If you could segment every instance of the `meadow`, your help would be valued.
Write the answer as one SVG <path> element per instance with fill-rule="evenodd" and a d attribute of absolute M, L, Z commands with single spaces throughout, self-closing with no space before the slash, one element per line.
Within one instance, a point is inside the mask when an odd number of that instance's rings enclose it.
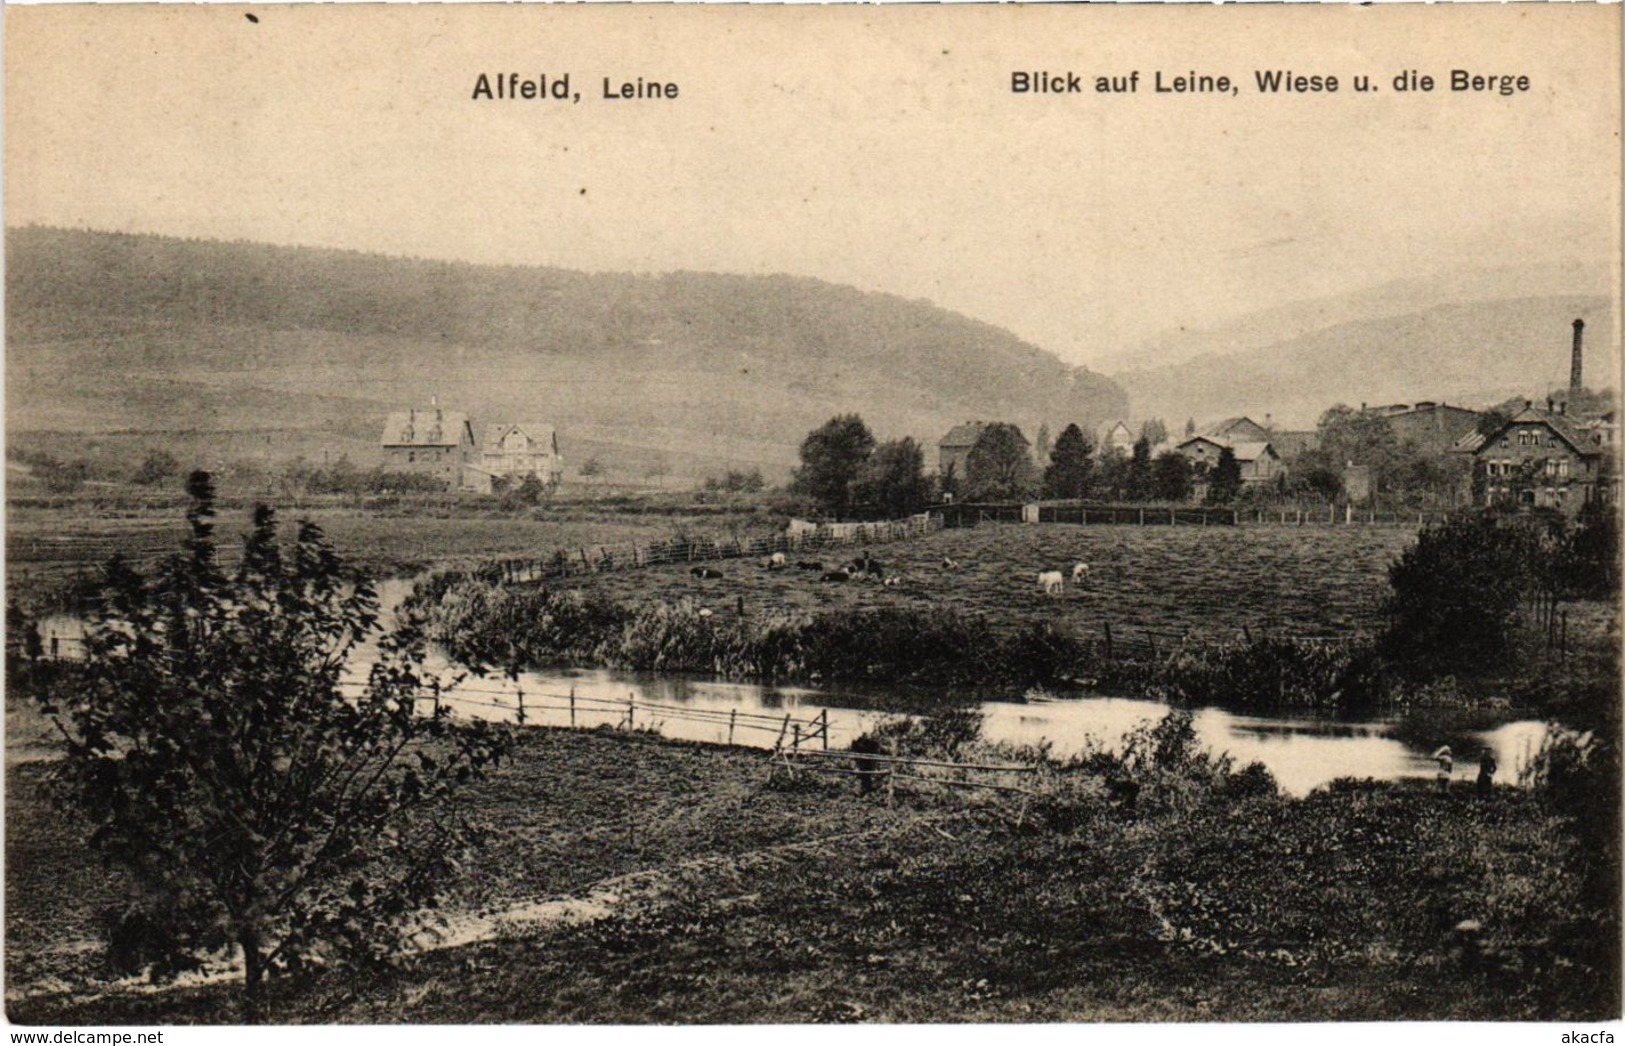
<path fill-rule="evenodd" d="M 1158 759 L 1133 772 L 1144 787 L 1134 808 L 1111 800 L 1097 774 L 1126 772 L 1125 766 L 1050 770 L 1030 804 L 918 784 L 863 798 L 848 779 L 783 778 L 761 754 L 614 731 L 526 730 L 511 762 L 467 793 L 466 814 L 487 833 L 487 849 L 453 886 L 443 913 L 452 922 L 545 899 L 582 901 L 586 919 L 510 925 L 485 939 L 401 959 L 391 968 L 273 981 L 272 1021 L 335 1023 L 612 1023 L 1580 1019 L 1618 1015 L 1617 932 L 1608 859 L 1583 844 L 1583 822 L 1545 792 L 1500 788 L 1491 799 L 1412 786 L 1347 782 L 1298 800 L 1274 794 L 1266 777 L 1227 771 L 1196 751 Z M 45 763 L 8 764 L 7 1017 L 21 1024 L 236 1022 L 233 985 L 149 987 L 115 978 L 95 943 L 104 913 L 127 903 L 130 889 L 87 853 L 79 824 L 43 801 Z M 1456 929 L 1466 919 L 1482 927 L 1470 941 Z"/>
<path fill-rule="evenodd" d="M 820 582 L 818 572 L 795 569 L 797 558 L 815 559 L 833 568 L 863 553 L 859 548 L 830 549 L 791 558 L 787 570 L 766 570 L 755 559 L 726 560 L 709 564 L 722 578 L 700 581 L 682 564 L 617 571 L 553 582 L 555 588 L 598 591 L 623 602 L 695 600 L 718 611 L 734 612 L 742 599 L 747 614 L 894 607 L 950 609 L 983 616 L 995 627 L 1013 629 L 1041 621 L 1081 636 L 1099 637 L 1108 623 L 1118 637 L 1131 640 L 1147 631 L 1220 640 L 1239 638 L 1244 630 L 1307 636 L 1345 635 L 1376 630 L 1380 604 L 1387 591 L 1387 566 L 1416 538 L 1412 529 L 1358 526 L 1302 526 L 1168 527 L 987 524 L 979 527 L 941 531 L 920 539 L 872 546 L 867 550 L 899 584 L 890 587 L 874 581 Z M 1044 594 L 1035 582 L 1039 570 L 1069 571 L 1079 561 L 1091 568 L 1083 585 L 1067 583 L 1059 595 Z"/>

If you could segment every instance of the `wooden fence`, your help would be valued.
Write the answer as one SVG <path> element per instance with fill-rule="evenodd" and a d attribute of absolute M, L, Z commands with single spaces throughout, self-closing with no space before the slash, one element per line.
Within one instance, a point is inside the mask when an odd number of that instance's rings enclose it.
<path fill-rule="evenodd" d="M 697 564 L 730 559 L 767 557 L 777 553 L 791 556 L 831 549 L 892 542 L 918 537 L 942 528 L 944 522 L 938 514 L 902 520 L 866 524 L 859 530 L 849 532 L 818 528 L 798 533 L 765 537 L 654 542 L 646 544 L 604 545 L 557 551 L 545 558 L 508 558 L 491 561 L 482 568 L 511 583 L 544 581 L 596 573 L 669 564 Z"/>

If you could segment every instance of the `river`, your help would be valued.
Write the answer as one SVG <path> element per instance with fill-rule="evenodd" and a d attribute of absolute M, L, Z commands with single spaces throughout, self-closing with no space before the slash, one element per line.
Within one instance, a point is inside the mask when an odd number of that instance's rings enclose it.
<path fill-rule="evenodd" d="M 926 711 L 941 699 L 904 688 L 854 688 L 779 686 L 589 669 L 522 673 L 518 679 L 468 677 L 450 687 L 459 670 L 435 653 L 425 668 L 449 682 L 442 698 L 460 714 L 514 722 L 523 696 L 526 725 L 593 727 L 627 723 L 629 700 L 636 702 L 632 724 L 685 740 L 732 743 L 769 748 L 790 734 L 784 716 L 801 723 L 827 715 L 829 746 L 837 748 L 889 716 Z M 1216 753 L 1228 753 L 1239 766 L 1256 760 L 1267 767 L 1285 791 L 1298 796 L 1341 776 L 1385 780 L 1433 777 L 1438 768 L 1431 755 L 1440 743 L 1453 745 L 1458 779 L 1473 779 L 1481 748 L 1495 752 L 1501 784 L 1511 781 L 1539 748 L 1546 727 L 1537 720 L 1518 720 L 1479 730 L 1401 730 L 1397 719 L 1349 719 L 1306 713 L 1251 714 L 1214 707 L 1195 707 L 1193 724 L 1200 744 Z M 1171 707 L 1158 701 L 1102 693 L 1063 698 L 1029 692 L 1014 699 L 983 695 L 962 701 L 982 712 L 984 739 L 1023 745 L 1047 742 L 1056 756 L 1077 754 L 1092 744 L 1112 748 L 1141 723 L 1161 719 Z M 65 653 L 76 653 L 81 622 L 57 615 L 41 621 L 42 637 L 60 636 Z M 410 583 L 395 580 L 380 586 L 385 605 L 395 605 Z M 352 677 L 364 678 L 372 650 L 361 651 Z"/>

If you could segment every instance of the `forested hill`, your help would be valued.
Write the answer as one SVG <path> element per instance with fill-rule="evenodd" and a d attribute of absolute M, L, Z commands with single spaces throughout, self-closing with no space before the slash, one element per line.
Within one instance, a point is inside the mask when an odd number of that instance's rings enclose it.
<path fill-rule="evenodd" d="M 322 432 L 358 451 L 375 436 L 387 410 L 437 400 L 478 420 L 539 420 L 557 425 L 565 442 L 617 448 L 681 472 L 703 471 L 720 463 L 784 466 L 807 431 L 836 413 L 858 411 L 881 436 L 911 435 L 931 446 L 950 425 L 972 418 L 1011 419 L 1032 433 L 1039 423 L 1100 422 L 1127 412 L 1126 396 L 1110 379 L 1071 366 L 1005 331 L 924 303 L 803 278 L 685 273 L 645 276 L 403 259 L 351 252 L 28 227 L 6 230 L 7 424 L 10 430 L 267 432 L 266 446 L 281 447 L 275 432 Z"/>

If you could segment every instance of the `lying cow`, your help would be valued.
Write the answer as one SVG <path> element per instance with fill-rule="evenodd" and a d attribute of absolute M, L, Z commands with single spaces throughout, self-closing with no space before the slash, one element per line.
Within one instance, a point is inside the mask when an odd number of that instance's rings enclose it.
<path fill-rule="evenodd" d="M 1064 584 L 1063 574 L 1058 570 L 1047 570 L 1037 574 L 1037 587 L 1047 595 L 1060 594 Z"/>
<path fill-rule="evenodd" d="M 825 569 L 824 564 L 820 561 L 800 560 L 796 565 L 798 569 L 805 571 L 817 571 L 821 572 Z"/>
<path fill-rule="evenodd" d="M 712 568 L 700 566 L 691 568 L 690 573 L 696 578 L 708 580 L 715 579 L 719 579 L 723 577 L 722 573 Z"/>
<path fill-rule="evenodd" d="M 835 583 L 849 581 L 852 576 L 850 572 L 844 569 L 837 569 L 823 573 L 819 581 Z"/>

